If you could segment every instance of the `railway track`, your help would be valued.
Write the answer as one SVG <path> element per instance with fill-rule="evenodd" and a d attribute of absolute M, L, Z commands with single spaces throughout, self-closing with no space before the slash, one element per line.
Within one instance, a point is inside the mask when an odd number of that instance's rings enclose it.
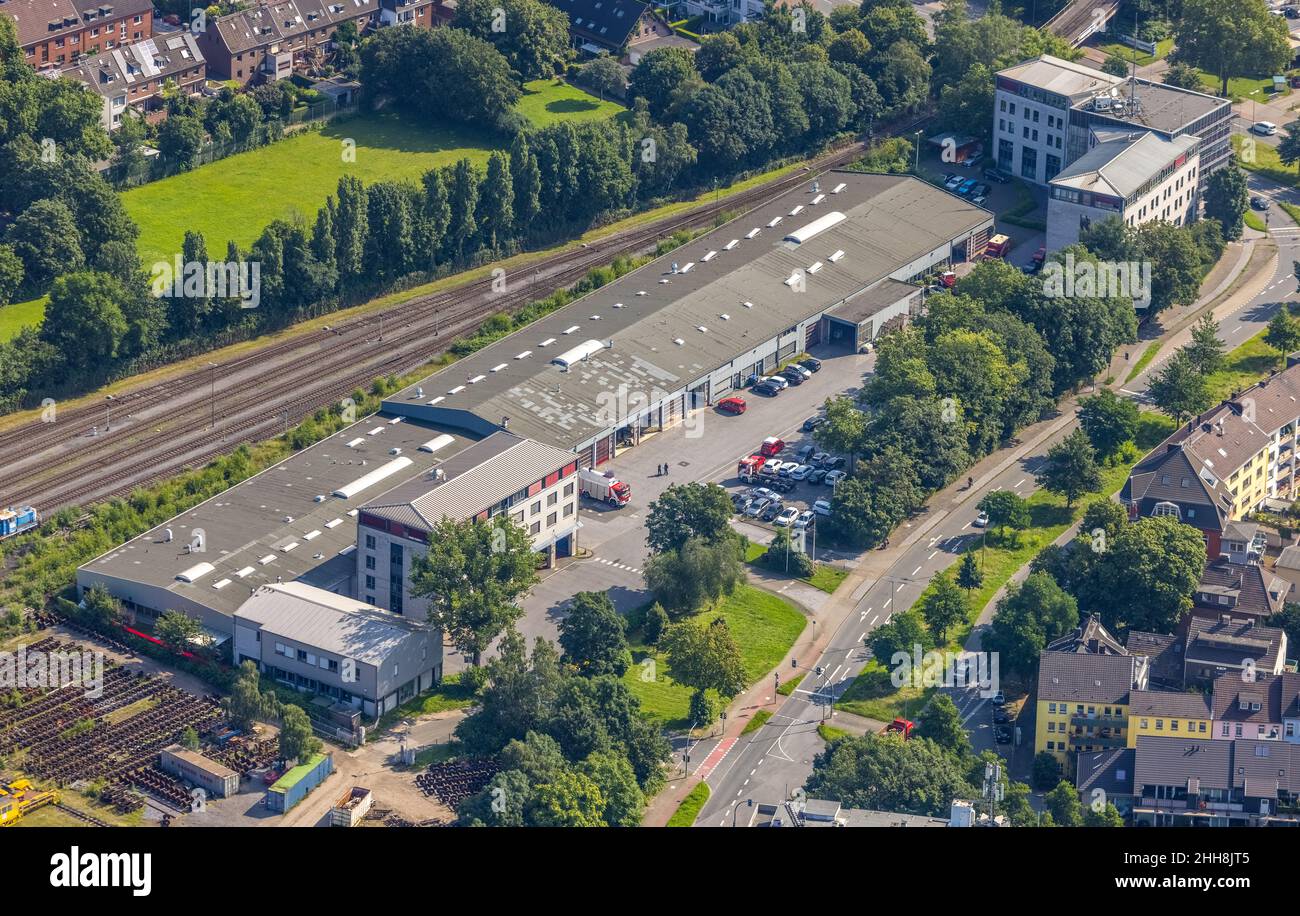
<path fill-rule="evenodd" d="M 752 209 L 813 176 L 858 158 L 866 147 L 859 142 L 825 155 L 803 169 L 715 203 L 534 262 L 524 269 L 535 276 L 548 272 L 543 285 L 517 283 L 517 289 L 495 295 L 491 278 L 469 282 L 450 290 L 413 299 L 380 313 L 366 315 L 261 347 L 254 352 L 114 396 L 113 409 L 120 416 L 137 418 L 90 439 L 85 435 L 104 407 L 91 404 L 61 412 L 56 423 L 31 422 L 0 435 L 0 449 L 9 463 L 0 500 L 40 506 L 43 512 L 127 493 L 138 486 L 188 467 L 195 467 L 244 443 L 257 441 L 387 374 L 401 375 L 419 368 L 492 314 L 515 309 L 556 289 L 574 284 L 590 270 L 622 254 L 640 252 L 667 234 L 708 224 L 724 211 Z M 209 371 L 226 379 L 258 369 L 255 402 L 240 384 L 230 384 L 209 397 Z M 166 418 L 144 421 L 138 415 L 168 406 Z M 320 367 L 348 367 L 326 376 Z M 259 368 L 281 359 L 282 364 Z"/>
<path fill-rule="evenodd" d="M 99 827 L 110 827 L 111 825 L 107 822 L 69 806 L 61 802 L 54 802 L 53 806 L 72 817 L 90 826 Z"/>

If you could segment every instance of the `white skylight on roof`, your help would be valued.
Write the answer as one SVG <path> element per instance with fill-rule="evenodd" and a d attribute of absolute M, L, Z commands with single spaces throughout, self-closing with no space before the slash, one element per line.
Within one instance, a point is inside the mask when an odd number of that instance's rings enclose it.
<path fill-rule="evenodd" d="M 280 548 L 281 551 L 286 553 L 292 551 L 301 545 L 297 541 L 293 541 Z"/>
<path fill-rule="evenodd" d="M 541 347 L 545 347 L 555 342 L 555 338 L 549 338 L 540 342 L 538 346 Z"/>
<path fill-rule="evenodd" d="M 679 273 L 683 274 L 687 273 L 695 266 L 695 262 L 689 262 L 680 268 Z"/>
<path fill-rule="evenodd" d="M 468 384 L 476 384 L 486 378 L 486 374 L 479 374 L 468 380 Z"/>
<path fill-rule="evenodd" d="M 490 372 L 496 373 L 507 367 L 508 363 L 501 363 L 491 368 Z"/>
<path fill-rule="evenodd" d="M 304 540 L 309 541 L 313 540 L 321 535 L 321 531 L 318 529 L 314 529 L 304 535 Z"/>
<path fill-rule="evenodd" d="M 371 486 L 408 467 L 413 463 L 409 457 L 398 457 L 371 471 L 360 478 L 333 491 L 333 495 L 340 498 L 349 499 Z"/>
<path fill-rule="evenodd" d="M 515 356 L 514 359 L 521 360 L 526 358 L 531 355 L 532 350 L 525 350 Z"/>
<path fill-rule="evenodd" d="M 782 220 L 782 216 L 777 216 L 770 221 L 767 225 L 768 228 L 772 228 L 779 224 Z"/>
<path fill-rule="evenodd" d="M 803 205 L 797 205 L 790 211 L 789 215 L 794 216 L 798 215 L 804 209 Z"/>
<path fill-rule="evenodd" d="M 383 432 L 385 427 L 379 426 L 369 431 L 367 435 L 373 436 Z"/>
<path fill-rule="evenodd" d="M 739 239 L 733 239 L 725 245 L 723 250 L 729 251 L 733 249 L 739 243 Z"/>
<path fill-rule="evenodd" d="M 818 204 L 824 200 L 826 195 L 822 194 L 819 194 L 812 199 L 811 204 L 814 205 Z"/>
<path fill-rule="evenodd" d="M 711 250 L 701 258 L 701 261 L 706 263 L 713 259 L 716 256 L 717 252 L 716 250 Z"/>
<path fill-rule="evenodd" d="M 230 584 L 232 580 L 228 578 L 223 578 L 212 584 L 213 588 L 219 590 Z"/>
<path fill-rule="evenodd" d="M 564 335 L 569 335 L 579 330 L 580 326 L 575 325 L 570 327 L 563 332 Z"/>
<path fill-rule="evenodd" d="M 448 391 L 448 395 L 454 395 L 464 390 L 466 386 L 464 385 L 460 385 L 453 388 Z"/>
<path fill-rule="evenodd" d="M 325 524 L 325 529 L 332 529 L 344 523 L 343 522 L 342 518 L 335 518 Z"/>
<path fill-rule="evenodd" d="M 840 183 L 832 189 L 831 194 L 838 194 L 842 192 L 846 187 L 846 183 Z"/>
<path fill-rule="evenodd" d="M 215 570 L 215 567 L 210 563 L 204 561 L 178 573 L 175 578 L 181 582 L 192 583 Z"/>
<path fill-rule="evenodd" d="M 837 263 L 841 259 L 844 257 L 845 253 L 843 250 L 836 250 L 833 254 L 829 256 L 828 260 L 833 263 Z"/>
<path fill-rule="evenodd" d="M 436 405 L 442 401 L 445 400 L 445 396 L 437 396 L 429 401 L 428 404 L 430 407 Z"/>
<path fill-rule="evenodd" d="M 822 269 L 823 263 L 819 261 L 815 262 L 807 268 L 807 273 L 812 274 L 816 273 Z"/>
<path fill-rule="evenodd" d="M 264 556 L 258 561 L 260 565 L 266 565 L 272 562 L 276 559 L 274 554 L 269 554 Z"/>
<path fill-rule="evenodd" d="M 347 443 L 347 447 L 351 448 L 355 448 L 366 441 L 363 437 L 358 437 L 353 439 Z"/>
<path fill-rule="evenodd" d="M 761 228 L 753 228 L 750 232 L 746 234 L 745 239 L 752 239 L 758 235 L 761 231 Z"/>
<path fill-rule="evenodd" d="M 244 578 L 255 571 L 255 568 L 251 566 L 245 566 L 234 574 L 239 578 Z"/>

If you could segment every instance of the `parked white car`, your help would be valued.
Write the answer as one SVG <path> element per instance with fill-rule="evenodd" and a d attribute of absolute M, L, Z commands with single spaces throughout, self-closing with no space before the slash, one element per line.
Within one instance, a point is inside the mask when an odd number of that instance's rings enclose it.
<path fill-rule="evenodd" d="M 985 528 L 989 523 L 989 517 L 987 513 L 988 512 L 980 511 L 973 522 L 973 526 L 979 528 Z"/>
<path fill-rule="evenodd" d="M 1278 128 L 1276 124 L 1268 121 L 1259 121 L 1252 124 L 1250 130 L 1255 133 L 1264 136 L 1271 136 L 1277 134 Z"/>
<path fill-rule="evenodd" d="M 817 499 L 813 505 L 813 510 L 817 515 L 828 516 L 831 514 L 831 504 L 829 500 L 823 499 Z"/>
<path fill-rule="evenodd" d="M 833 487 L 848 476 L 845 471 L 837 470 L 833 470 L 827 474 L 823 481 L 825 485 Z"/>
<path fill-rule="evenodd" d="M 783 390 L 789 387 L 789 380 L 779 375 L 773 375 L 762 380 L 776 386 L 780 389 Z"/>
<path fill-rule="evenodd" d="M 814 523 L 815 513 L 811 510 L 803 510 L 794 521 L 793 526 L 796 529 L 805 529 Z"/>
<path fill-rule="evenodd" d="M 788 476 L 791 480 L 801 481 L 805 480 L 814 469 L 811 465 L 803 464 L 798 464 L 793 470 L 789 471 Z"/>
<path fill-rule="evenodd" d="M 778 527 L 790 527 L 799 516 L 800 512 L 796 507 L 790 506 L 782 510 L 773 521 L 773 524 Z"/>

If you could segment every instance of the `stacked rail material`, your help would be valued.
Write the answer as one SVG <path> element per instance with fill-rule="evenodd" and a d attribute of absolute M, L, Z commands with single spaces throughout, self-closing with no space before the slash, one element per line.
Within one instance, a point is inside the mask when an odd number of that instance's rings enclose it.
<path fill-rule="evenodd" d="M 416 776 L 416 784 L 426 796 L 436 796 L 441 803 L 454 810 L 464 800 L 482 790 L 497 772 L 497 765 L 491 760 L 473 759 L 464 761 L 455 761 L 430 765 L 426 771 Z"/>

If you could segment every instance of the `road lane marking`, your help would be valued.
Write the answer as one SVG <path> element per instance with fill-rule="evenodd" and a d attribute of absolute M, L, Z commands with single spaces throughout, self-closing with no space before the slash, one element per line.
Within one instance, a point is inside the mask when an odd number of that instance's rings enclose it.
<path fill-rule="evenodd" d="M 921 571 L 923 565 L 918 565 L 915 570 L 911 574 L 911 576 L 914 577 Z"/>

